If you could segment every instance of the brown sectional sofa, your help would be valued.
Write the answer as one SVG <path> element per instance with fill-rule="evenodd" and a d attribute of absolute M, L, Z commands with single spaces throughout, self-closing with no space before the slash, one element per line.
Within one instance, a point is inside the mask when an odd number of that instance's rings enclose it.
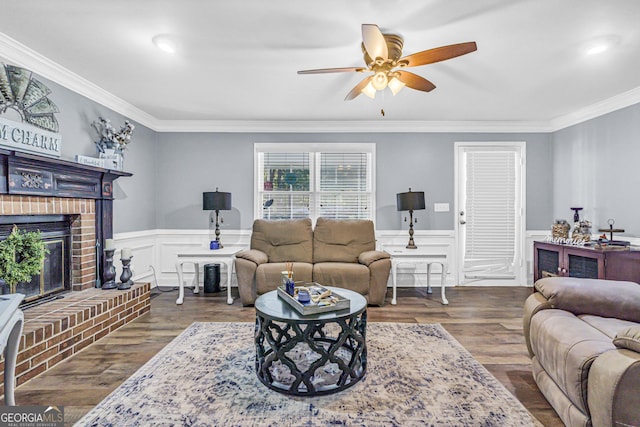
<path fill-rule="evenodd" d="M 640 285 L 632 282 L 561 277 L 539 279 L 535 284 L 535 292 L 525 301 L 524 332 L 527 346 L 531 357 L 534 378 L 543 394 L 567 426 L 601 427 L 606 426 L 640 426 Z"/>
<path fill-rule="evenodd" d="M 337 220 L 318 217 L 314 230 L 310 219 L 290 220 L 256 220 L 253 225 L 250 249 L 236 254 L 235 265 L 241 302 L 245 306 L 254 304 L 257 296 L 275 289 L 281 282 L 281 272 L 286 270 L 286 262 L 293 262 L 293 275 L 295 281 L 314 281 L 327 286 L 343 287 L 358 292 L 367 298 L 369 305 L 384 305 L 391 264 L 389 253 L 375 250 L 375 233 L 372 220 Z"/>

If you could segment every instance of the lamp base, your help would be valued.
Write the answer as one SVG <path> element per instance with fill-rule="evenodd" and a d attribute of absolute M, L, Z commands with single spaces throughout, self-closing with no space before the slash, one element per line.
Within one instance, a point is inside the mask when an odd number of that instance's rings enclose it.
<path fill-rule="evenodd" d="M 219 212 L 217 209 L 215 212 L 216 219 L 215 222 L 215 233 L 216 239 L 215 239 L 218 243 L 218 248 L 223 248 L 223 246 L 220 240 L 220 231 L 219 224 L 220 226 L 219 217 Z"/>
<path fill-rule="evenodd" d="M 405 247 L 408 249 L 417 249 L 417 247 L 415 244 L 413 237 L 414 233 L 413 226 L 413 210 L 410 210 L 410 221 L 409 232 L 410 238 L 407 246 Z"/>

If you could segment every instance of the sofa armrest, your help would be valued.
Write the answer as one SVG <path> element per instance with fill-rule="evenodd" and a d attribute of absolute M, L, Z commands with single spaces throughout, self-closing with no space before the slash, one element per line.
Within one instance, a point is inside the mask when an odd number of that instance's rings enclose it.
<path fill-rule="evenodd" d="M 263 264 L 268 262 L 268 256 L 263 252 L 259 250 L 255 249 L 251 249 L 247 250 L 243 250 L 235 254 L 235 258 L 239 258 L 254 262 L 257 265 Z"/>
<path fill-rule="evenodd" d="M 534 357 L 530 341 L 530 331 L 531 319 L 535 314 L 541 310 L 552 308 L 552 307 L 548 300 L 540 293 L 536 292 L 528 296 L 524 304 L 523 325 L 523 330 L 526 344 L 530 357 Z"/>
<path fill-rule="evenodd" d="M 616 347 L 621 348 L 625 348 L 636 352 L 640 354 L 640 325 L 636 325 L 628 328 L 617 333 L 616 337 L 614 338 L 613 343 Z"/>
<path fill-rule="evenodd" d="M 360 254 L 358 258 L 358 262 L 368 267 L 373 263 L 382 259 L 389 259 L 390 255 L 384 251 L 380 251 L 375 250 L 371 251 L 367 251 Z"/>
<path fill-rule="evenodd" d="M 535 284 L 535 288 L 550 302 L 553 308 L 565 310 L 577 315 L 584 314 L 589 314 L 626 320 L 634 322 L 640 322 L 640 284 L 631 282 L 595 279 L 588 279 L 568 277 L 551 277 L 538 280 Z"/>
<path fill-rule="evenodd" d="M 593 426 L 627 426 L 636 425 L 640 419 L 640 374 L 640 353 L 625 349 L 615 349 L 603 353 L 595 359 L 589 371 L 588 380 L 587 400 Z"/>

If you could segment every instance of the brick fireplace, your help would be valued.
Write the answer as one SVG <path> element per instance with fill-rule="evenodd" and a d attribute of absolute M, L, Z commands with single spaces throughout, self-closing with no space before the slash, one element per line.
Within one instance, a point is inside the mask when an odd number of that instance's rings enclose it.
<path fill-rule="evenodd" d="M 148 311 L 150 307 L 150 284 L 136 284 L 129 290 L 125 291 L 96 289 L 96 279 L 102 276 L 104 256 L 97 256 L 96 241 L 102 248 L 106 239 L 112 237 L 113 181 L 120 177 L 130 177 L 129 173 L 102 169 L 67 161 L 0 149 L 0 215 L 11 219 L 29 217 L 48 218 L 63 218 L 70 223 L 70 242 L 69 255 L 70 293 L 65 293 L 64 297 L 24 310 L 25 320 L 17 361 L 16 374 L 18 386 Z M 4 381 L 0 377 L 0 395 L 4 395 Z M 4 361 L 0 354 L 0 373 L 4 368 Z"/>
<path fill-rule="evenodd" d="M 0 215 L 13 218 L 37 216 L 41 218 L 66 216 L 70 218 L 71 233 L 70 262 L 70 290 L 77 291 L 87 289 L 95 286 L 96 272 L 96 237 L 95 200 L 90 199 L 5 195 L 0 195 Z"/>

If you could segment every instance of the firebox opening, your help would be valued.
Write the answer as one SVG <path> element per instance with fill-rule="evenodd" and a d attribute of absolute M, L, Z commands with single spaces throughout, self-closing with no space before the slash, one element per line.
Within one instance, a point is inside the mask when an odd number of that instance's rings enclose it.
<path fill-rule="evenodd" d="M 0 240 L 4 240 L 11 232 L 14 225 L 24 231 L 40 231 L 44 242 L 49 252 L 45 257 L 40 274 L 33 277 L 29 283 L 20 283 L 13 287 L 6 284 L 2 285 L 1 294 L 20 293 L 26 295 L 23 304 L 31 304 L 35 301 L 44 298 L 48 298 L 71 289 L 71 270 L 72 266 L 71 249 L 71 224 L 77 215 L 8 215 L 0 217 Z"/>

